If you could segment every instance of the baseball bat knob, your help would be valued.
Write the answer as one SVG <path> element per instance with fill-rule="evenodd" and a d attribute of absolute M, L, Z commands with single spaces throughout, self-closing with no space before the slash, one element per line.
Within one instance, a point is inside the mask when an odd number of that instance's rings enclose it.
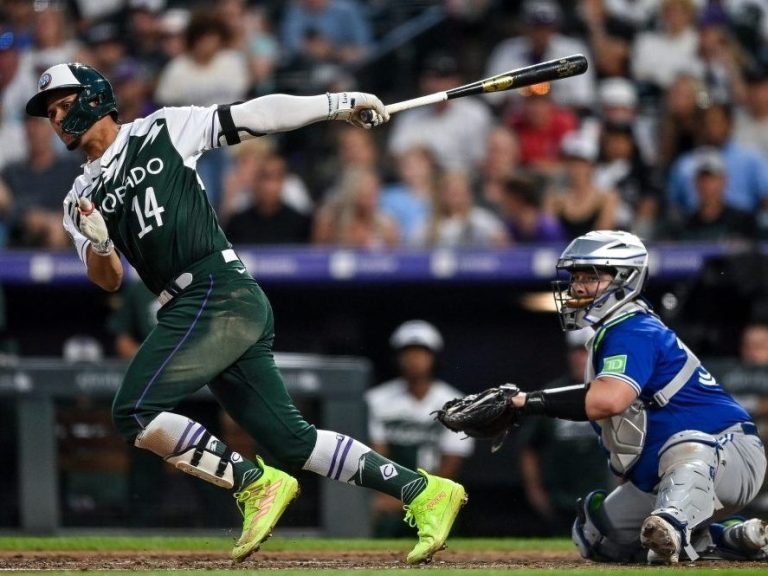
<path fill-rule="evenodd" d="M 371 124 L 373 121 L 373 112 L 369 109 L 365 109 L 361 111 L 360 112 L 360 117 L 363 122 L 367 124 Z"/>

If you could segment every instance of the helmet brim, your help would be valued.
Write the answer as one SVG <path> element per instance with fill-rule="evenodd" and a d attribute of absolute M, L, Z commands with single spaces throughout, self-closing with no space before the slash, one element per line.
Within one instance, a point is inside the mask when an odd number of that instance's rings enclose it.
<path fill-rule="evenodd" d="M 31 116 L 48 118 L 48 99 L 49 95 L 59 92 L 80 92 L 83 88 L 82 84 L 70 84 L 68 85 L 62 85 L 46 90 L 41 91 L 30 98 L 25 107 L 26 113 Z"/>

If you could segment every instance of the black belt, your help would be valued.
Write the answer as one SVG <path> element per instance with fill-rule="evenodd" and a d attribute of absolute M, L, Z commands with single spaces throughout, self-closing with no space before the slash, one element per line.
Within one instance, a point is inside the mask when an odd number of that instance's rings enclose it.
<path fill-rule="evenodd" d="M 753 422 L 745 422 L 741 423 L 741 427 L 744 434 L 749 435 L 759 436 L 758 431 L 757 425 Z"/>

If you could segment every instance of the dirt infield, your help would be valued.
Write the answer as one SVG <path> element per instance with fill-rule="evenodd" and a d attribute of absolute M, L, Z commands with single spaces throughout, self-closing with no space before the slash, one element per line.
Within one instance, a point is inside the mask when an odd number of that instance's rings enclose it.
<path fill-rule="evenodd" d="M 134 571 L 183 569 L 188 570 L 237 570 L 378 569 L 406 568 L 403 552 L 363 551 L 273 551 L 263 550 L 241 564 L 234 564 L 222 553 L 186 551 L 182 552 L 137 551 L 91 552 L 76 551 L 70 552 L 17 552 L 0 552 L 0 564 L 4 570 L 130 570 Z M 456 551 L 446 550 L 436 555 L 431 567 L 444 569 L 475 568 L 583 569 L 588 570 L 596 565 L 581 560 L 575 552 L 529 551 Z M 741 562 L 737 564 L 717 562 L 718 567 L 733 566 L 740 568 L 766 568 L 764 563 Z"/>
<path fill-rule="evenodd" d="M 190 569 L 215 570 L 238 569 L 248 570 L 317 569 L 360 569 L 405 568 L 404 552 L 366 551 L 273 551 L 263 550 L 241 564 L 233 564 L 224 553 L 186 551 L 162 552 L 156 551 L 138 552 L 134 551 L 92 552 L 77 551 L 67 552 L 42 552 L 38 551 L 22 552 L 0 552 L 0 563 L 4 570 L 143 570 Z M 445 550 L 436 555 L 431 566 L 442 568 L 586 568 L 585 563 L 573 552 L 454 551 Z"/>

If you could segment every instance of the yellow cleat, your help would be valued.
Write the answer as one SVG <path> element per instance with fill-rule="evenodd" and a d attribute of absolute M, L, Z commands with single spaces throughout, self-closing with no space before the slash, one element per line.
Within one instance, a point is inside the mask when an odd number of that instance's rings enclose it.
<path fill-rule="evenodd" d="M 234 494 L 238 506 L 244 518 L 242 534 L 232 550 L 232 557 L 235 562 L 242 562 L 251 554 L 259 549 L 260 545 L 270 537 L 275 526 L 287 507 L 300 493 L 298 482 L 295 478 L 277 469 L 265 465 L 262 459 L 257 456 L 258 461 L 263 470 L 262 476 L 238 492 Z"/>
<path fill-rule="evenodd" d="M 428 474 L 419 468 L 418 472 L 427 479 L 427 486 L 413 501 L 410 505 L 403 506 L 406 511 L 405 522 L 412 527 L 417 527 L 419 540 L 407 557 L 407 561 L 410 565 L 430 562 L 434 553 L 445 548 L 445 542 L 460 509 L 468 500 L 465 490 L 461 485 L 450 480 Z"/>

